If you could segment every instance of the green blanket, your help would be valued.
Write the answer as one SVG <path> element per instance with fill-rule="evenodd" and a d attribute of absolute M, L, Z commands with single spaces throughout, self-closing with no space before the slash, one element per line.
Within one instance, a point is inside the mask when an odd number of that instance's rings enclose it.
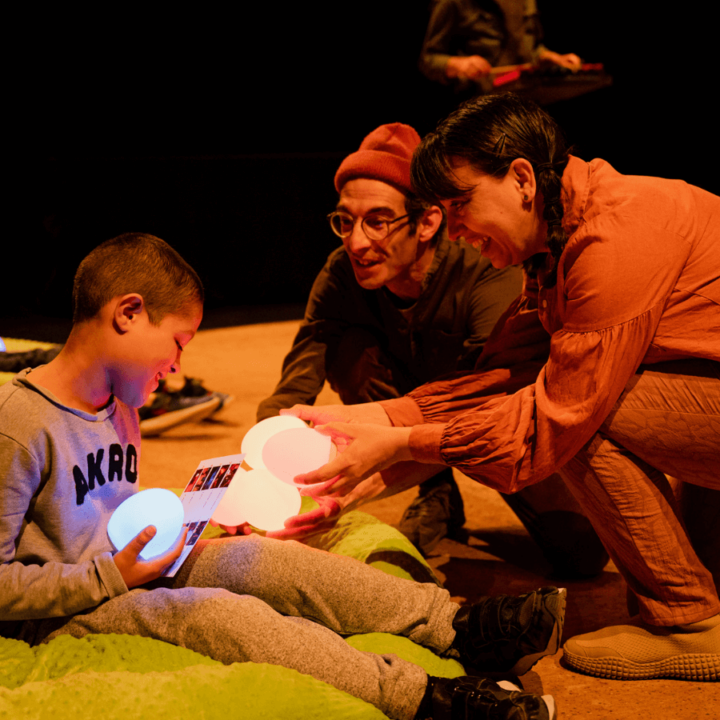
<path fill-rule="evenodd" d="M 0 639 L 0 719 L 45 718 L 56 720 L 67 718 L 216 718 L 226 720 L 237 717 L 287 720 L 330 719 L 345 720 L 382 718 L 386 717 L 374 707 L 313 678 L 283 667 L 252 663 L 236 663 L 228 667 L 192 651 L 147 638 L 114 635 L 90 636 L 78 639 L 63 635 L 47 644 L 32 648 L 20 641 Z M 411 577 L 423 581 L 437 581 L 423 558 L 399 532 L 369 515 L 357 511 L 344 516 L 335 528 L 307 544 L 355 558 L 401 577 Z M 442 658 L 404 638 L 378 633 L 348 637 L 347 642 L 361 651 L 392 653 L 417 664 L 434 676 L 454 677 L 465 674 L 460 663 Z M 221 535 L 218 529 L 209 529 L 206 536 Z"/>

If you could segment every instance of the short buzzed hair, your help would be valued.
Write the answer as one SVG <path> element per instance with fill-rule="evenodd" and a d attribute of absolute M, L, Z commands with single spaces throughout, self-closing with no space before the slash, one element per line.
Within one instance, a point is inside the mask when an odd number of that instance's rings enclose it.
<path fill-rule="evenodd" d="M 193 303 L 202 305 L 204 301 L 204 290 L 200 278 L 190 265 L 171 247 L 164 241 L 152 235 L 140 233 L 126 233 L 103 243 L 87 255 L 81 263 L 75 275 L 73 287 L 73 323 L 80 323 L 96 317 L 104 305 L 116 297 L 132 293 L 142 295 L 150 322 L 158 326 L 167 314 L 180 314 Z"/>

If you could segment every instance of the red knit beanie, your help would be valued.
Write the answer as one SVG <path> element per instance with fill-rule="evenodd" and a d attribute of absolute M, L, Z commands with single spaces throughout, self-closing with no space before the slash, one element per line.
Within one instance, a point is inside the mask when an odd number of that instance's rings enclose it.
<path fill-rule="evenodd" d="M 410 192 L 410 165 L 412 154 L 421 141 L 417 132 L 410 126 L 400 123 L 384 124 L 374 130 L 363 140 L 358 151 L 345 158 L 335 174 L 335 189 L 340 192 L 345 183 L 354 178 L 360 177 L 374 179 L 389 183 L 405 193 Z"/>

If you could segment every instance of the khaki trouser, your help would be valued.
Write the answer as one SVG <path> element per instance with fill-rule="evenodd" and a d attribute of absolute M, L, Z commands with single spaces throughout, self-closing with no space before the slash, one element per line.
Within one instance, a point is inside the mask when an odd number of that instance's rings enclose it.
<path fill-rule="evenodd" d="M 689 360 L 642 366 L 630 382 L 605 422 L 580 453 L 559 472 L 578 500 L 637 599 L 641 618 L 651 624 L 663 626 L 697 622 L 720 612 L 716 583 L 720 577 L 720 552 L 718 545 L 720 502 L 720 363 L 702 360 Z M 666 476 L 677 479 L 677 494 Z"/>

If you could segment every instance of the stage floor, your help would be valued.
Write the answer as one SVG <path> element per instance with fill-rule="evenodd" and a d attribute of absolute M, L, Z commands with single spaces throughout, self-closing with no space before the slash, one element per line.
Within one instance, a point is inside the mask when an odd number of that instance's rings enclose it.
<path fill-rule="evenodd" d="M 201 378 L 206 387 L 232 394 L 235 401 L 218 416 L 198 424 L 180 426 L 160 436 L 144 439 L 140 463 L 140 475 L 142 487 L 183 487 L 201 459 L 240 452 L 241 438 L 254 423 L 257 404 L 271 393 L 279 377 L 282 360 L 290 345 L 300 322 L 291 321 L 202 330 L 183 354 L 183 375 Z M 444 539 L 437 547 L 429 561 L 457 602 L 471 602 L 481 594 L 522 593 L 552 583 L 543 576 L 549 567 L 517 518 L 496 493 L 456 473 L 465 504 L 469 536 L 468 545 Z M 551 693 L 557 701 L 559 718 L 598 720 L 633 720 L 650 716 L 655 720 L 691 720 L 716 717 L 720 702 L 720 684 L 665 680 L 627 682 L 599 679 L 574 673 L 564 667 L 560 653 L 543 659 L 520 680 L 525 688 L 538 694 Z M 626 619 L 625 584 L 611 562 L 601 575 L 590 581 L 567 581 L 568 597 L 565 638 L 612 624 L 622 624 Z M 417 491 L 411 490 L 362 508 L 394 526 Z M 317 404 L 337 403 L 337 396 L 326 386 Z"/>

